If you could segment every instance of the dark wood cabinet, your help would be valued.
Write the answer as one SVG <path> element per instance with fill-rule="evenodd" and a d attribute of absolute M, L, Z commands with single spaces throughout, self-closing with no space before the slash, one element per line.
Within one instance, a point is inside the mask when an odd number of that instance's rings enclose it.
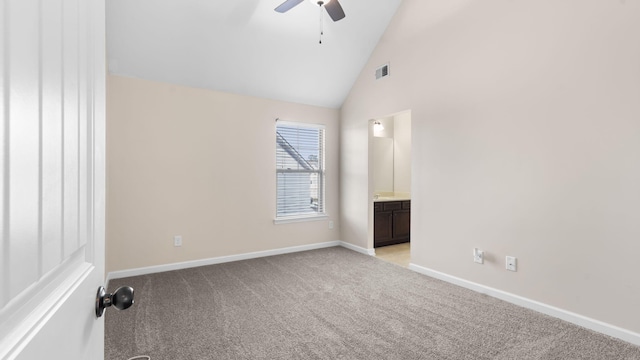
<path fill-rule="evenodd" d="M 374 212 L 374 237 L 375 247 L 379 246 L 378 244 L 385 242 L 391 241 L 393 237 L 393 211 L 380 211 L 378 212 Z"/>
<path fill-rule="evenodd" d="M 378 202 L 374 203 L 374 247 L 378 247 L 402 243 L 410 241 L 410 201 L 390 201 L 386 202 Z"/>

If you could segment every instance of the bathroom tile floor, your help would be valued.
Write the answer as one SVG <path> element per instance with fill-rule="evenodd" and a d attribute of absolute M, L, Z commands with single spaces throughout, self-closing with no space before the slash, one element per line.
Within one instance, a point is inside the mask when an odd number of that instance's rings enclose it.
<path fill-rule="evenodd" d="M 376 257 L 384 261 L 392 263 L 399 265 L 403 267 L 408 267 L 410 260 L 410 243 L 405 243 L 401 244 L 393 245 L 375 248 Z"/>

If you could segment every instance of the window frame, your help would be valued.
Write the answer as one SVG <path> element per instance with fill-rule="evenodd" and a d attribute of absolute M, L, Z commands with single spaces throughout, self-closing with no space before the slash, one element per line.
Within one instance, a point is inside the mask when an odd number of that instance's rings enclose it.
<path fill-rule="evenodd" d="M 327 132 L 325 124 L 320 124 L 291 121 L 287 121 L 276 119 L 276 125 L 274 129 L 276 164 L 276 179 L 275 190 L 276 194 L 275 199 L 275 211 L 274 224 L 308 221 L 317 221 L 329 219 L 326 209 L 326 134 Z M 302 170 L 282 169 L 278 168 L 278 126 L 287 126 L 301 128 L 317 129 L 322 132 L 319 136 L 322 142 L 319 151 L 318 158 L 319 169 L 314 171 L 306 170 Z M 318 202 L 322 209 L 321 211 L 310 213 L 298 213 L 287 215 L 279 215 L 278 201 L 279 197 L 278 184 L 278 180 L 279 174 L 285 173 L 318 173 L 318 179 L 317 184 L 318 192 Z"/>

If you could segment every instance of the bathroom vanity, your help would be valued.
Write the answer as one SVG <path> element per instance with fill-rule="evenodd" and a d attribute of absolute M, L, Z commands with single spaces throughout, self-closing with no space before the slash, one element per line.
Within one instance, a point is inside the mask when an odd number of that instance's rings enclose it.
<path fill-rule="evenodd" d="M 374 199 L 374 247 L 378 247 L 408 242 L 410 241 L 410 215 L 411 201 L 407 199 L 397 199 L 392 197 L 384 198 Z"/>

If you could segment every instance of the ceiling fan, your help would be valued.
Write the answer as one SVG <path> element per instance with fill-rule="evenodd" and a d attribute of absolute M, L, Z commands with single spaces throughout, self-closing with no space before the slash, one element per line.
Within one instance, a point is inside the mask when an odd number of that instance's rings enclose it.
<path fill-rule="evenodd" d="M 342 19 L 346 16 L 338 0 L 309 0 L 316 4 L 320 7 L 324 7 L 331 18 L 334 22 Z M 282 4 L 275 8 L 275 12 L 283 13 L 288 11 L 299 4 L 305 0 L 285 0 Z"/>

